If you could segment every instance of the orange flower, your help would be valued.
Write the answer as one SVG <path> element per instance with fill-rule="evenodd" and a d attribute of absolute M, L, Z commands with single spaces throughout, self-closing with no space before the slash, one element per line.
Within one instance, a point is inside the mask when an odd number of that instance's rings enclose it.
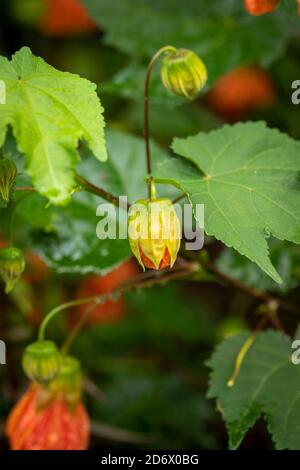
<path fill-rule="evenodd" d="M 71 411 L 65 401 L 61 394 L 57 395 L 47 404 L 39 405 L 43 398 L 43 387 L 34 383 L 12 410 L 7 422 L 6 429 L 6 433 L 9 439 L 12 450 L 84 450 L 88 448 L 89 436 L 89 419 L 86 411 L 82 403 L 78 403 L 75 409 Z"/>
<path fill-rule="evenodd" d="M 45 0 L 45 12 L 40 21 L 40 28 L 43 33 L 47 35 L 54 36 L 68 35 L 83 32 L 95 30 L 97 27 L 95 23 L 90 19 L 86 10 L 79 0 Z"/>
<path fill-rule="evenodd" d="M 278 5 L 280 0 L 244 0 L 244 4 L 245 8 L 249 14 L 256 16 L 258 16 L 266 14 L 271 12 L 276 9 L 277 5 Z"/>
<path fill-rule="evenodd" d="M 104 276 L 96 275 L 91 276 L 81 282 L 76 297 L 79 299 L 85 297 L 89 297 L 109 293 L 123 283 L 133 278 L 138 274 L 139 270 L 137 264 L 131 260 L 122 264 L 111 272 Z M 108 300 L 101 304 L 97 305 L 89 317 L 86 324 L 89 325 L 108 323 L 118 320 L 123 317 L 126 312 L 126 304 L 124 298 L 120 298 L 116 300 Z M 84 315 L 88 305 L 82 305 L 77 308 L 76 314 L 70 313 L 70 324 L 74 324 L 74 320 L 78 321 L 79 316 Z"/>
<path fill-rule="evenodd" d="M 236 120 L 242 117 L 252 110 L 258 108 L 267 106 L 273 103 L 275 99 L 275 91 L 273 83 L 266 72 L 255 66 L 249 66 L 236 69 L 226 74 L 218 80 L 212 88 L 207 97 L 207 103 L 210 108 L 222 117 L 232 121 Z"/>

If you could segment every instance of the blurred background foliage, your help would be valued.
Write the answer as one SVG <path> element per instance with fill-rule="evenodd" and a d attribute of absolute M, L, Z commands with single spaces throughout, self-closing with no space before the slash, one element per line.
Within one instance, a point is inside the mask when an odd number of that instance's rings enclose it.
<path fill-rule="evenodd" d="M 154 153 L 167 152 L 171 139 L 216 128 L 223 122 L 263 119 L 295 138 L 300 138 L 300 108 L 291 103 L 291 83 L 300 77 L 300 22 L 294 0 L 285 0 L 275 13 L 259 18 L 250 17 L 244 10 L 242 0 L 167 0 L 81 0 L 2 0 L 0 4 L 0 53 L 8 57 L 25 44 L 58 69 L 80 74 L 96 83 L 105 111 L 110 159 L 105 168 L 104 186 L 115 193 L 127 193 L 131 201 L 143 195 L 144 185 L 139 178 L 144 171 L 144 153 L 142 139 L 143 83 L 147 61 L 158 48 L 167 44 L 194 49 L 205 60 L 210 80 L 202 97 L 191 104 L 170 95 L 162 88 L 157 70 L 151 85 L 151 131 L 154 141 L 161 146 Z M 213 276 L 203 272 L 194 279 L 142 290 L 99 306 L 74 344 L 72 352 L 80 358 L 85 372 L 85 398 L 92 419 L 93 447 L 109 446 L 138 448 L 217 449 L 226 448 L 226 432 L 213 403 L 205 398 L 207 387 L 207 370 L 205 363 L 215 345 L 225 337 L 255 325 L 257 321 L 257 303 L 248 293 L 220 282 Z M 23 347 L 34 338 L 41 319 L 55 305 L 80 296 L 108 292 L 140 270 L 132 260 L 106 274 L 119 260 L 130 258 L 127 241 L 101 242 L 95 237 L 97 199 L 80 193 L 68 208 L 50 208 L 40 196 L 29 197 L 16 212 L 16 238 L 27 254 L 27 268 L 21 282 L 9 297 L 5 296 L 2 284 L 0 295 L 0 337 L 7 342 L 7 367 L 1 367 L 0 426 L 2 430 L 9 409 L 27 385 L 19 364 Z M 212 239 L 206 239 L 206 254 L 221 272 L 246 285 L 276 292 L 299 303 L 299 248 L 285 242 L 271 240 L 271 259 L 285 282 L 279 287 L 248 260 Z M 61 343 L 82 311 L 75 309 L 54 322 L 50 330 L 51 336 Z M 272 446 L 264 425 L 259 422 L 244 441 L 243 448 L 268 448 Z M 81 148 L 86 157 L 79 171 L 89 179 L 97 178 L 96 161 L 89 159 L 87 151 Z M 5 247 L 8 222 L 6 211 L 0 211 L 1 244 Z M 10 137 L 5 146 L 22 171 L 22 162 Z M 294 332 L 298 318 L 283 317 L 282 321 L 287 331 Z M 141 153 L 139 167 L 131 165 L 131 158 Z M 2 432 L 1 447 L 7 445 Z M 96 260 L 100 250 L 101 264 Z M 20 180 L 26 184 L 26 178 L 21 175 Z"/>

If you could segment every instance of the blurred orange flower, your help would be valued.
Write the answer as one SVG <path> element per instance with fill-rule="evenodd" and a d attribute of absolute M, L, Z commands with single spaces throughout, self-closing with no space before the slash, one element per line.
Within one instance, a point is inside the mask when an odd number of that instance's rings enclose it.
<path fill-rule="evenodd" d="M 76 297 L 79 299 L 84 297 L 88 297 L 97 295 L 106 294 L 114 290 L 121 284 L 135 277 L 139 272 L 139 268 L 133 259 L 124 263 L 106 275 L 105 276 L 93 275 L 82 281 L 78 289 Z M 105 323 L 110 323 L 123 317 L 126 312 L 126 304 L 124 299 L 120 298 L 116 300 L 108 300 L 102 304 L 97 305 L 89 317 L 86 323 L 87 325 L 91 325 Z M 84 315 L 88 305 L 82 305 L 77 308 L 75 316 L 72 313 L 70 317 L 72 325 L 81 315 Z"/>
<path fill-rule="evenodd" d="M 234 70 L 221 77 L 215 84 L 207 96 L 207 105 L 220 116 L 231 121 L 237 120 L 241 118 L 252 110 L 257 108 L 269 106 L 275 101 L 276 95 L 274 85 L 268 74 L 263 70 L 256 66 L 246 66 Z"/>
<path fill-rule="evenodd" d="M 256 16 L 258 16 L 266 14 L 271 12 L 276 9 L 277 5 L 278 5 L 280 0 L 244 0 L 244 4 L 245 8 L 249 14 Z"/>
<path fill-rule="evenodd" d="M 79 0 L 44 0 L 45 4 L 45 11 L 40 21 L 40 29 L 45 35 L 56 36 L 69 35 L 82 32 L 90 31 L 94 31 L 97 27 L 93 20 L 89 17 L 85 7 L 81 4 Z"/>
<path fill-rule="evenodd" d="M 49 400 L 45 400 L 45 390 L 41 385 L 33 384 L 12 410 L 8 418 L 6 429 L 6 434 L 9 439 L 11 450 L 84 450 L 88 448 L 89 438 L 89 419 L 85 408 L 81 402 L 76 405 L 74 409 L 70 409 L 66 403 L 61 393 L 52 395 Z"/>

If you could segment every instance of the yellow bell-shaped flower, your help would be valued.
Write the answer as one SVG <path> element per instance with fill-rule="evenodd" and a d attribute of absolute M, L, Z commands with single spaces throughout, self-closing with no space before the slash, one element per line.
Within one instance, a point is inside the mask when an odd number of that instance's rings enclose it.
<path fill-rule="evenodd" d="M 147 199 L 140 200 L 131 206 L 129 213 L 129 219 L 128 230 L 130 246 L 133 253 L 143 268 L 155 269 L 158 270 L 173 266 L 176 260 L 180 245 L 180 222 L 173 205 L 171 201 L 167 199 Z"/>

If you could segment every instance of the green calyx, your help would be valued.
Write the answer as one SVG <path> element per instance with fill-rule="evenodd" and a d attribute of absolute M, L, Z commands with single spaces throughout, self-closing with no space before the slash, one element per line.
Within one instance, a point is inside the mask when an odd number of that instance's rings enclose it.
<path fill-rule="evenodd" d="M 28 378 L 39 383 L 48 383 L 58 375 L 62 364 L 62 357 L 55 343 L 47 340 L 33 342 L 25 349 L 22 360 L 23 369 Z"/>
<path fill-rule="evenodd" d="M 12 190 L 13 190 L 18 171 L 15 162 L 7 158 L 0 158 L 0 194 L 3 200 L 7 203 L 10 201 Z"/>
<path fill-rule="evenodd" d="M 76 406 L 81 399 L 82 391 L 82 372 L 81 367 L 79 361 L 75 358 L 71 356 L 62 356 L 62 363 L 58 374 L 54 380 L 49 383 L 48 389 L 55 394 L 60 393 L 62 394 L 66 403 L 71 407 Z"/>
<path fill-rule="evenodd" d="M 22 252 L 19 248 L 15 247 L 8 247 L 0 250 L 0 274 L 5 284 L 5 292 L 10 293 L 13 289 L 15 285 L 18 281 L 25 268 L 25 262 L 24 257 Z"/>

